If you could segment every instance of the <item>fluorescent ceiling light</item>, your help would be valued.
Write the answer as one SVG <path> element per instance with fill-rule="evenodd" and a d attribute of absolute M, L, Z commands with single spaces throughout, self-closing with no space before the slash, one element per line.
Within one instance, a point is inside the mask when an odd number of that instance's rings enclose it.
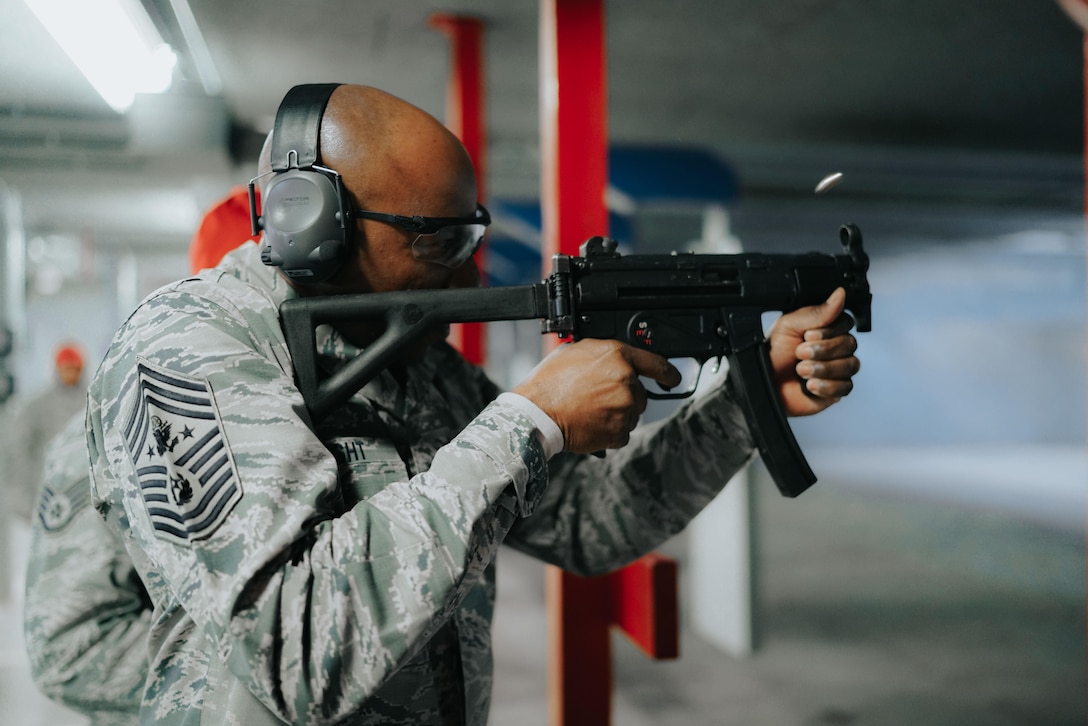
<path fill-rule="evenodd" d="M 124 0 L 24 0 L 30 9 L 107 103 L 118 112 L 124 112 L 132 105 L 136 93 L 159 93 L 169 89 L 176 57 L 170 47 L 162 42 L 138 3 Z"/>

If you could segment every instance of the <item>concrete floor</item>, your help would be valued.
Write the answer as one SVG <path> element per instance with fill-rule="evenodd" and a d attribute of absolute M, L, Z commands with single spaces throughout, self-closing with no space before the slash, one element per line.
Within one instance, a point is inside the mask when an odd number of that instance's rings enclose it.
<path fill-rule="evenodd" d="M 750 726 L 987 726 L 1084 724 L 1088 723 L 1085 614 L 1085 529 L 1068 525 L 1084 517 L 1082 478 L 1070 483 L 1080 510 L 1058 521 L 1017 513 L 1016 508 L 986 508 L 929 497 L 906 496 L 900 491 L 859 488 L 841 478 L 822 476 L 818 485 L 795 500 L 781 499 L 767 481 L 755 481 L 759 551 L 759 647 L 750 658 L 730 658 L 693 633 L 682 618 L 681 658 L 674 661 L 650 661 L 620 635 L 614 636 L 613 723 L 618 726 L 725 725 Z M 496 678 L 491 724 L 529 726 L 548 724 L 543 567 L 508 549 L 500 555 L 500 602 L 495 624 Z M 0 607 L 0 724 L 64 726 L 86 722 L 39 696 L 30 685 L 18 633 L 15 602 Z M 679 561 L 683 588 L 686 542 L 682 534 L 661 550 Z"/>
<path fill-rule="evenodd" d="M 824 478 L 796 500 L 782 499 L 768 480 L 754 480 L 760 553 L 758 647 L 750 658 L 733 659 L 694 634 L 682 618 L 681 657 L 674 661 L 651 661 L 619 634 L 613 636 L 614 689 L 612 722 L 618 726 L 844 726 L 1082 726 L 1088 721 L 1086 648 L 1085 549 L 1085 481 L 1082 458 L 1075 458 L 1051 475 L 1046 488 L 1073 510 L 1042 517 L 1036 504 L 984 507 L 981 491 L 970 505 L 963 487 L 951 497 L 907 495 L 892 488 L 859 488 L 845 476 Z M 492 723 L 543 726 L 548 723 L 542 567 L 516 552 L 503 551 L 499 574 L 500 606 L 494 626 L 498 649 Z M 682 612 L 686 542 L 683 534 L 661 550 L 680 562 Z M 814 469 L 831 474 L 831 461 L 813 457 Z M 1028 498 L 1040 488 L 1024 486 Z"/>

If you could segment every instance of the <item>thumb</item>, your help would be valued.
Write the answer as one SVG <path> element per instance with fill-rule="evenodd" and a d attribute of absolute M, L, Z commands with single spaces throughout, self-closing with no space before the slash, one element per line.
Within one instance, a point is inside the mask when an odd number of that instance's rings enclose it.
<path fill-rule="evenodd" d="M 806 331 L 829 327 L 841 316 L 845 309 L 846 295 L 844 288 L 840 287 L 835 289 L 823 303 L 798 309 L 791 314 L 782 316 L 780 320 L 785 332 L 789 332 L 801 335 Z"/>

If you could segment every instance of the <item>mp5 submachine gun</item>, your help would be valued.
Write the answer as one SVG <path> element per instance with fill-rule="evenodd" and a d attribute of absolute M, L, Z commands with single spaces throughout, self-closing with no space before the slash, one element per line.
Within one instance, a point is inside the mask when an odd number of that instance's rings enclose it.
<path fill-rule="evenodd" d="M 786 312 L 823 302 L 838 286 L 846 289 L 846 307 L 854 316 L 859 333 L 871 330 L 871 295 L 867 277 L 869 263 L 858 227 L 847 223 L 839 231 L 844 254 L 707 254 L 619 255 L 614 240 L 596 236 L 583 243 L 580 256 L 554 254 L 549 278 L 531 285 L 486 288 L 421 290 L 291 299 L 281 305 L 281 315 L 299 386 L 311 416 L 320 420 L 404 354 L 428 330 L 447 323 L 540 319 L 542 331 L 566 339 L 599 338 L 620 340 L 671 359 L 692 358 L 702 362 L 725 355 L 729 360 L 729 373 L 763 461 L 783 496 L 795 497 L 817 481 L 791 431 L 776 392 L 762 324 L 763 312 Z M 321 380 L 316 356 L 315 329 L 320 324 L 370 320 L 386 327 L 379 338 L 328 378 Z"/>

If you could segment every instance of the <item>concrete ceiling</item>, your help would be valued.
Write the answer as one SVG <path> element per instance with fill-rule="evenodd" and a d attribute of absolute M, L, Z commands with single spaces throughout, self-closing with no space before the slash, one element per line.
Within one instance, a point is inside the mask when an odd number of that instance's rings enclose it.
<path fill-rule="evenodd" d="M 607 3 L 610 129 L 613 140 L 702 146 L 717 151 L 735 165 L 747 195 L 767 200 L 808 193 L 822 174 L 848 166 L 857 176 L 850 192 L 883 199 L 904 195 L 1026 200 L 1071 209 L 1082 203 L 1083 34 L 1053 0 L 784 0 L 769 4 L 738 0 L 613 0 Z M 471 14 L 485 21 L 490 151 L 488 185 L 492 195 L 526 197 L 538 194 L 538 7 L 536 2 L 503 0 L 306 0 L 187 0 L 208 53 L 179 33 L 176 10 L 184 0 L 143 0 L 183 56 L 174 90 L 165 97 L 141 99 L 127 118 L 114 114 L 66 59 L 20 0 L 0 0 L 0 179 L 20 193 L 28 229 L 93 229 L 99 239 L 137 246 L 141 241 L 184 242 L 203 206 L 249 175 L 254 151 L 286 89 L 298 82 L 341 81 L 379 85 L 442 117 L 448 58 L 447 41 L 427 23 L 436 11 Z"/>

